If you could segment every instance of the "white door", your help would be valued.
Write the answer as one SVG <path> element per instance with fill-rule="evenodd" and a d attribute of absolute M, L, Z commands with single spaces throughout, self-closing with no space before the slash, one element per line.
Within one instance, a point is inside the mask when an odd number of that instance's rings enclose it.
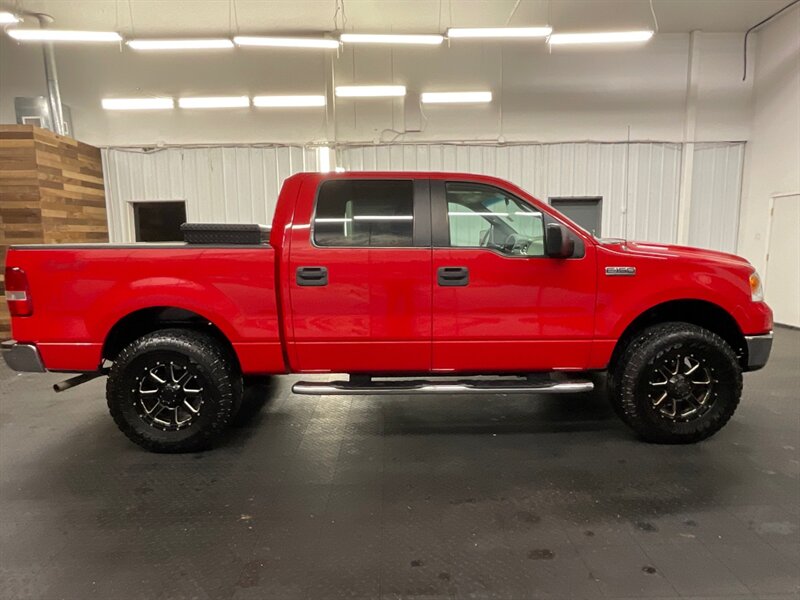
<path fill-rule="evenodd" d="M 772 206 L 765 283 L 765 299 L 774 312 L 775 323 L 800 327 L 800 194 L 777 196 L 772 199 Z"/>

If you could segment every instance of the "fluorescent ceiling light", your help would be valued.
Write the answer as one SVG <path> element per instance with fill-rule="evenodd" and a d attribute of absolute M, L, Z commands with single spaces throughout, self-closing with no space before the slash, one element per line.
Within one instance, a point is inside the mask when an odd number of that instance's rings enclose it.
<path fill-rule="evenodd" d="M 407 34 L 362 34 L 344 33 L 340 35 L 340 41 L 347 43 L 386 44 L 406 44 L 429 45 L 437 45 L 442 43 L 444 39 L 443 35 L 435 34 L 409 35 Z"/>
<path fill-rule="evenodd" d="M 107 110 L 143 110 L 166 109 L 170 109 L 174 108 L 174 99 L 165 97 L 157 97 L 155 98 L 108 98 L 102 99 L 102 107 Z"/>
<path fill-rule="evenodd" d="M 576 44 L 620 43 L 641 42 L 647 41 L 652 37 L 654 32 L 649 30 L 643 31 L 607 32 L 571 33 L 554 33 L 548 38 L 548 42 L 555 45 Z"/>
<path fill-rule="evenodd" d="M 406 90 L 405 86 L 399 85 L 378 85 L 374 86 L 337 86 L 335 89 L 335 95 L 338 97 L 401 97 L 406 95 Z"/>
<path fill-rule="evenodd" d="M 210 38 L 208 39 L 137 39 L 128 41 L 127 45 L 136 50 L 181 50 L 204 49 L 222 49 L 233 48 L 234 44 L 231 40 L 222 38 L 216 39 Z"/>
<path fill-rule="evenodd" d="M 235 96 L 231 97 L 186 97 L 178 99 L 179 108 L 238 108 L 249 107 L 250 103 L 249 97 L 245 96 Z"/>
<path fill-rule="evenodd" d="M 500 27 L 498 28 L 449 28 L 447 31 L 447 38 L 463 38 L 467 39 L 472 38 L 539 38 L 549 36 L 552 32 L 552 27 Z"/>
<path fill-rule="evenodd" d="M 14 14 L 10 12 L 6 11 L 0 11 L 0 24 L 6 25 L 7 24 L 13 24 L 18 23 L 22 20 Z"/>
<path fill-rule="evenodd" d="M 283 37 L 253 36 L 236 36 L 233 41 L 240 46 L 278 47 L 297 48 L 336 49 L 340 46 L 339 41 L 331 39 L 319 38 Z"/>
<path fill-rule="evenodd" d="M 421 94 L 421 101 L 424 103 L 483 103 L 491 102 L 492 98 L 492 91 L 467 91 L 465 92 L 425 92 Z"/>
<path fill-rule="evenodd" d="M 326 99 L 324 95 L 289 95 L 287 96 L 255 96 L 253 99 L 254 106 L 259 107 L 321 107 L 326 105 Z"/>
<path fill-rule="evenodd" d="M 119 42 L 123 39 L 117 32 L 90 31 L 64 30 L 50 29 L 7 29 L 8 35 L 17 40 L 22 41 L 83 42 Z"/>

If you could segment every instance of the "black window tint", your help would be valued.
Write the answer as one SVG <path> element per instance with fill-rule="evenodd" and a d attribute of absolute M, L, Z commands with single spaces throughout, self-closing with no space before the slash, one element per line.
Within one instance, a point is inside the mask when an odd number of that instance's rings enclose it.
<path fill-rule="evenodd" d="M 134 203 L 135 231 L 137 242 L 158 242 L 183 241 L 183 236 L 180 227 L 186 220 L 186 207 L 184 201 L 166 201 L 162 202 L 140 202 Z"/>
<path fill-rule="evenodd" d="M 413 182 L 409 180 L 388 181 L 384 180 L 332 180 L 323 183 L 319 191 L 313 226 L 315 244 L 322 246 L 413 247 Z"/>

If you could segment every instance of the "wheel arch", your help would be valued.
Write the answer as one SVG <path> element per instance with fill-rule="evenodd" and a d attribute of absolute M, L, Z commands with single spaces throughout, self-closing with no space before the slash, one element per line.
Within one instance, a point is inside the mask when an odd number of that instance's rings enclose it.
<path fill-rule="evenodd" d="M 612 353 L 608 368 L 613 371 L 629 342 L 642 330 L 653 325 L 670 322 L 685 322 L 704 328 L 718 335 L 730 345 L 742 365 L 747 365 L 747 345 L 744 335 L 733 316 L 719 305 L 706 300 L 690 299 L 680 299 L 663 302 L 651 307 L 640 314 L 628 324 L 619 338 Z"/>
<path fill-rule="evenodd" d="M 122 317 L 112 326 L 104 340 L 101 356 L 103 360 L 113 360 L 123 348 L 135 340 L 150 333 L 163 329 L 182 328 L 202 332 L 216 340 L 228 353 L 235 364 L 239 368 L 239 360 L 233 345 L 223 331 L 212 321 L 206 317 L 194 311 L 173 306 L 153 306 L 133 311 Z"/>

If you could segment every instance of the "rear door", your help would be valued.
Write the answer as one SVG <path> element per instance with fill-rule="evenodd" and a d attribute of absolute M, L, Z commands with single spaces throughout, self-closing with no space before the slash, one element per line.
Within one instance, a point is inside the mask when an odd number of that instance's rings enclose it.
<path fill-rule="evenodd" d="M 595 246 L 573 231 L 576 244 L 575 258 L 559 259 L 546 257 L 544 253 L 544 230 L 547 223 L 557 221 L 529 202 L 491 185 L 457 181 L 431 181 L 433 235 L 433 367 L 434 371 L 511 372 L 526 372 L 555 369 L 584 369 L 588 363 L 593 330 L 596 292 Z"/>
<path fill-rule="evenodd" d="M 320 183 L 313 206 L 299 206 L 295 215 L 289 259 L 292 338 L 289 350 L 297 369 L 306 372 L 378 373 L 383 372 L 425 372 L 431 368 L 431 297 L 430 198 L 428 180 L 399 177 L 390 179 L 348 177 L 326 179 Z"/>

